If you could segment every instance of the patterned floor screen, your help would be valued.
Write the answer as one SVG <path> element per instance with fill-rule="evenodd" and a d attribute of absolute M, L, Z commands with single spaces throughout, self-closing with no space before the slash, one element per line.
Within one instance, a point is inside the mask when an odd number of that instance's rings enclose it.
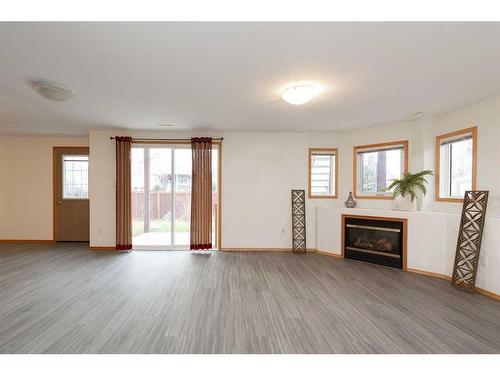
<path fill-rule="evenodd" d="M 305 207 L 305 190 L 292 190 L 292 245 L 292 249 L 294 253 L 306 253 L 306 230 Z"/>
<path fill-rule="evenodd" d="M 452 280 L 452 285 L 458 288 L 462 288 L 470 292 L 474 292 L 480 250 L 488 198 L 488 191 L 467 191 L 465 194 L 459 231 Z"/>

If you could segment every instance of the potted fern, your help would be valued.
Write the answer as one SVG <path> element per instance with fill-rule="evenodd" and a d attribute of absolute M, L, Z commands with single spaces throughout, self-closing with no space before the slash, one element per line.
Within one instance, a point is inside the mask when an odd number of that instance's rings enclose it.
<path fill-rule="evenodd" d="M 424 170 L 415 174 L 409 173 L 405 173 L 401 179 L 392 179 L 390 185 L 384 190 L 388 191 L 392 190 L 394 201 L 394 208 L 398 210 L 415 210 L 416 206 L 416 198 L 419 190 L 424 196 L 427 192 L 425 184 L 428 183 L 425 177 L 433 175 L 432 170 Z"/>

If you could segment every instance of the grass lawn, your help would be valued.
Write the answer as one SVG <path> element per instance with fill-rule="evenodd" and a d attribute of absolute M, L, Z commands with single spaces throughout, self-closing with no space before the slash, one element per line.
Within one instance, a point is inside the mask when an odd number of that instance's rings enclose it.
<path fill-rule="evenodd" d="M 150 223 L 150 232 L 169 232 L 171 227 L 171 221 L 155 220 L 151 220 Z M 190 223 L 185 221 L 175 221 L 175 232 L 189 232 L 190 228 Z M 133 237 L 141 234 L 144 232 L 143 223 L 142 221 L 133 221 Z"/>

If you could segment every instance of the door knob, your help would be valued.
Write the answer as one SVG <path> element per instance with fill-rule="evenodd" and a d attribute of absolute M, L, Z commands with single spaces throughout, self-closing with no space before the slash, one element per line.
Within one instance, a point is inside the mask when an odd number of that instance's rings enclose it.
<path fill-rule="evenodd" d="M 62 203 L 62 201 L 58 200 L 56 200 L 56 204 L 59 205 L 63 204 Z"/>

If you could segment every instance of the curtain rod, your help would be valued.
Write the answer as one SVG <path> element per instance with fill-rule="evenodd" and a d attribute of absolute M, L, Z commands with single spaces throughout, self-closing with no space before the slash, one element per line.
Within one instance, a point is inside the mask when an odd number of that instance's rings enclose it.
<path fill-rule="evenodd" d="M 191 138 L 138 138 L 132 137 L 132 140 L 143 141 L 191 141 Z M 222 141 L 223 139 L 223 137 L 218 137 L 220 138 L 218 138 L 216 137 L 211 139 L 217 141 Z M 109 138 L 111 139 L 115 139 L 117 138 L 113 136 Z"/>

